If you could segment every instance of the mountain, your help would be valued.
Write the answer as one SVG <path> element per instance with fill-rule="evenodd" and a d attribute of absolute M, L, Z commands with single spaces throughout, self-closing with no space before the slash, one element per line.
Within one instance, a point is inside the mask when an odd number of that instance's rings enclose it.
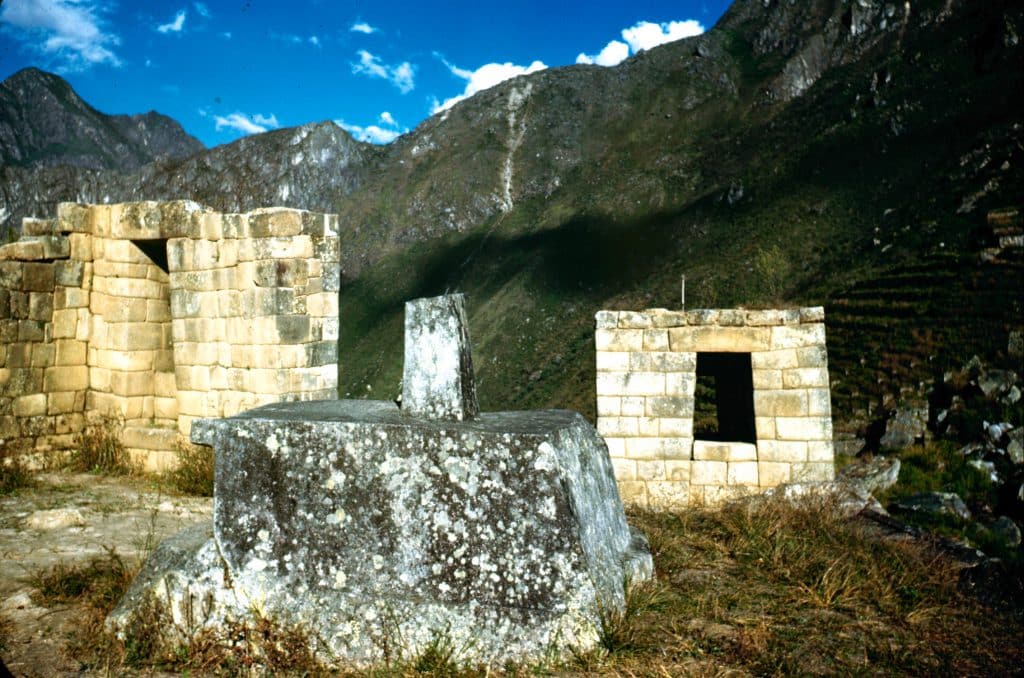
<path fill-rule="evenodd" d="M 4 165 L 0 170 L 0 221 L 52 214 L 56 202 L 191 198 L 226 211 L 275 204 L 338 212 L 342 226 L 342 393 L 396 396 L 401 367 L 402 301 L 455 289 L 467 292 L 481 402 L 488 409 L 562 405 L 594 415 L 593 313 L 600 308 L 678 307 L 679 276 L 687 276 L 687 306 L 825 304 L 837 418 L 852 419 L 974 351 L 995 364 L 1013 363 L 1006 350 L 1009 332 L 1022 328 L 1023 265 L 1012 256 L 984 264 L 977 259 L 988 210 L 1024 203 L 1024 46 L 1024 9 L 1013 1 L 738 0 L 709 33 L 642 52 L 616 67 L 570 66 L 522 76 L 481 92 L 382 148 L 355 141 L 331 122 L 257 135 L 186 157 L 165 157 L 132 170 Z"/>
<path fill-rule="evenodd" d="M 137 169 L 145 164 L 164 157 L 184 157 L 203 150 L 201 142 L 187 134 L 175 120 L 152 111 L 141 115 L 105 115 L 86 104 L 62 78 L 33 68 L 25 68 L 0 83 L 0 165 L 30 168 L 63 165 L 94 169 L 106 169 L 124 172 Z"/>

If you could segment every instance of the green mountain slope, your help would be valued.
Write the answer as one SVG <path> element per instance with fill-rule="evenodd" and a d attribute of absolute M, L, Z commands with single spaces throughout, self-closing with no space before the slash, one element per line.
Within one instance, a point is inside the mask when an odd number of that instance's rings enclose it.
<path fill-rule="evenodd" d="M 915 3 L 909 15 L 895 5 L 820 1 L 809 3 L 738 3 L 707 35 L 652 50 L 616 69 L 568 68 L 513 80 L 434 118 L 395 145 L 386 163 L 337 207 L 350 230 L 343 245 L 341 393 L 390 397 L 397 394 L 401 365 L 401 303 L 408 298 L 457 290 L 467 292 L 482 406 L 491 410 L 558 404 L 594 415 L 593 313 L 600 308 L 678 307 L 679 276 L 687 275 L 687 306 L 827 304 L 838 417 L 849 416 L 864 403 L 934 371 L 933 353 L 908 370 L 885 370 L 885 360 L 900 361 L 900 340 L 883 325 L 870 351 L 860 346 L 866 335 L 850 319 L 864 314 L 839 303 L 874 279 L 950 252 L 953 275 L 927 283 L 928 290 L 941 290 L 968 327 L 974 314 L 992 316 L 980 341 L 948 332 L 945 357 L 970 350 L 1004 362 L 1007 332 L 1021 325 L 1020 268 L 999 271 L 1010 285 L 982 300 L 970 287 L 988 275 L 976 261 L 972 239 L 990 208 L 1023 202 L 1021 8 L 1013 3 Z M 918 331 L 935 333 L 949 315 L 921 313 Z M 898 316 L 894 298 L 879 297 Z M 848 324 L 832 325 L 833 313 Z"/>

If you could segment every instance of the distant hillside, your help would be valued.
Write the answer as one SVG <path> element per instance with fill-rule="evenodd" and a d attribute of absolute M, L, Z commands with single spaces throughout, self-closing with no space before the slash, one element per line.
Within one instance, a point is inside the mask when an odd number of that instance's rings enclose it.
<path fill-rule="evenodd" d="M 186 133 L 176 121 L 153 111 L 139 115 L 105 115 L 85 103 L 61 77 L 32 68 L 25 68 L 0 83 L 0 165 L 30 168 L 65 165 L 85 168 L 129 171 L 160 158 L 189 156 L 204 149 L 202 143 Z"/>
<path fill-rule="evenodd" d="M 276 204 L 338 212 L 342 226 L 341 393 L 394 397 L 401 368 L 401 304 L 405 299 L 457 289 L 467 293 L 482 404 L 488 409 L 559 405 L 594 414 L 593 313 L 600 308 L 677 307 L 680 275 L 687 275 L 687 306 L 826 304 L 837 416 L 848 417 L 972 351 L 1005 365 L 1008 332 L 1023 325 L 1021 268 L 1014 261 L 979 264 L 976 248 L 988 209 L 1024 204 L 1024 7 L 1012 1 L 920 0 L 908 4 L 866 0 L 738 0 L 709 33 L 642 52 L 617 67 L 574 66 L 525 75 L 479 93 L 382 148 L 355 141 L 331 122 L 257 135 L 183 158 L 168 157 L 133 170 L 5 166 L 0 169 L 0 224 L 17 223 L 21 216 L 52 214 L 56 202 L 192 198 L 226 211 Z"/>

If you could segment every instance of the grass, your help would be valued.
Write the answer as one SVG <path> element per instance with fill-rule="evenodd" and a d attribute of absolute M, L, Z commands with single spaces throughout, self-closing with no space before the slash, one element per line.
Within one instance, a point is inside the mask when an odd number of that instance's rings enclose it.
<path fill-rule="evenodd" d="M 111 475 L 128 475 L 136 472 L 136 468 L 121 441 L 121 427 L 113 420 L 102 419 L 91 423 L 75 437 L 75 446 L 69 458 L 68 467 L 71 471 Z"/>
<path fill-rule="evenodd" d="M 195 496 L 212 497 L 214 490 L 214 453 L 211 447 L 192 444 L 188 442 L 181 442 L 176 446 L 177 458 L 177 465 L 165 475 L 165 480 L 171 489 L 180 494 Z"/>
<path fill-rule="evenodd" d="M 649 536 L 655 560 L 657 579 L 628 588 L 626 610 L 602 614 L 599 645 L 564 661 L 530 665 L 511 664 L 490 671 L 510 675 L 589 673 L 624 675 L 718 675 L 736 672 L 758 674 L 1006 675 L 1017 672 L 1024 661 L 1022 601 L 995 611 L 961 592 L 959 567 L 926 541 L 896 540 L 883 536 L 872 524 L 842 517 L 826 497 L 756 498 L 718 508 L 674 513 L 631 511 L 630 519 Z M 402 655 L 372 669 L 326 672 L 311 651 L 308 629 L 283 626 L 257 615 L 248 624 L 235 624 L 224 635 L 202 634 L 188 647 L 167 646 L 157 632 L 170 621 L 153 601 L 141 607 L 127 643 L 105 633 L 101 622 L 127 586 L 133 572 L 115 552 L 81 566 L 62 565 L 34 577 L 38 595 L 45 604 L 81 603 L 86 615 L 69 649 L 86 667 L 111 673 L 159 670 L 195 675 L 277 674 L 299 675 L 476 676 L 482 667 L 462 666 L 450 641 L 443 636 L 414 656 Z"/>

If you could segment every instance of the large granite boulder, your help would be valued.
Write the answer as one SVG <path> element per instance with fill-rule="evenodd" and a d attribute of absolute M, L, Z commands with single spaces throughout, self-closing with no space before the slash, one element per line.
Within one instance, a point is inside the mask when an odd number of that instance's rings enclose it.
<path fill-rule="evenodd" d="M 226 419 L 196 421 L 192 428 L 192 440 L 215 448 L 215 507 L 212 533 L 199 527 L 164 543 L 155 552 L 107 623 L 130 634 L 133 615 L 145 599 L 159 601 L 173 621 L 164 631 L 172 642 L 185 643 L 203 630 L 217 632 L 257 614 L 283 626 L 307 628 L 313 649 L 329 664 L 368 665 L 402 653 L 413 657 L 441 640 L 456 651 L 455 659 L 475 665 L 536 660 L 592 647 L 599 639 L 602 618 L 625 607 L 625 583 L 651 577 L 653 565 L 644 538 L 627 526 L 605 442 L 580 414 L 563 410 L 475 414 L 454 391 L 474 397 L 476 392 L 448 376 L 447 404 L 430 418 L 411 414 L 386 401 L 326 401 L 268 405 Z M 421 391 L 444 391 L 428 384 Z"/>

